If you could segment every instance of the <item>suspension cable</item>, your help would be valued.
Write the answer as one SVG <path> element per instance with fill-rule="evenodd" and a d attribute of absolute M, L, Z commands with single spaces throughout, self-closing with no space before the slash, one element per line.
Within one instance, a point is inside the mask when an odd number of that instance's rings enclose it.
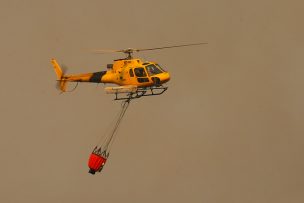
<path fill-rule="evenodd" d="M 121 122 L 128 108 L 132 97 L 130 95 L 130 98 L 126 100 L 124 100 L 121 104 L 121 108 L 117 116 L 115 117 L 114 124 L 113 128 L 110 131 L 110 132 L 107 130 L 104 138 L 103 139 L 101 138 L 96 147 L 100 150 L 103 155 L 107 158 L 109 155 L 110 150 L 114 142 Z"/>

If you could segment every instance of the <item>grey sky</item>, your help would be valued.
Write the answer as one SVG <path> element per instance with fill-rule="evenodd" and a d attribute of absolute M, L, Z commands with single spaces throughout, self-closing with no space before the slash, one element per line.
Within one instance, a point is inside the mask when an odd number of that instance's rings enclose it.
<path fill-rule="evenodd" d="M 123 202 L 127 203 L 146 202 L 213 202 L 238 203 L 249 202 L 304 202 L 303 149 L 303 72 L 303 34 L 303 1 L 260 0 L 256 1 L 239 0 L 173 1 L 83 1 L 31 0 L 27 1 L 5 0 L 0 2 L 1 42 L 1 139 L 0 202 L 44 202 Z M 87 160 L 92 149 L 119 109 L 119 103 L 112 102 L 112 97 L 104 93 L 103 85 L 81 84 L 74 93 L 59 95 L 55 87 L 56 77 L 50 62 L 52 56 L 69 67 L 69 73 L 90 72 L 104 70 L 111 61 L 124 55 L 112 54 L 97 55 L 89 52 L 93 49 L 145 48 L 207 41 L 208 45 L 142 53 L 137 55 L 145 60 L 156 61 L 172 74 L 168 91 L 162 96 L 137 100 L 132 103 L 121 126 L 109 160 L 102 173 L 94 176 L 88 175 Z"/>

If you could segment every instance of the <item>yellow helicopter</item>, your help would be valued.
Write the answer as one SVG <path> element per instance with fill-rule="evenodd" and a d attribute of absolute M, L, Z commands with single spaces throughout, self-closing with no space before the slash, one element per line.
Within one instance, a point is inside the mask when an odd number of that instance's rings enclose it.
<path fill-rule="evenodd" d="M 65 70 L 61 68 L 55 59 L 51 59 L 56 75 L 57 75 L 58 87 L 62 92 L 67 92 L 67 82 L 77 82 L 75 89 L 77 86 L 78 82 L 105 83 L 111 83 L 119 86 L 107 87 L 105 89 L 106 93 L 115 94 L 115 100 L 122 100 L 139 98 L 143 96 L 150 96 L 159 95 L 165 92 L 169 88 L 163 85 L 170 80 L 170 74 L 162 68 L 159 64 L 154 62 L 144 61 L 138 58 L 133 58 L 133 53 L 137 52 L 163 49 L 181 47 L 199 45 L 206 44 L 208 43 L 196 43 L 194 44 L 189 44 L 143 49 L 134 49 L 130 48 L 123 50 L 96 50 L 95 53 L 105 53 L 118 52 L 127 54 L 126 58 L 114 60 L 113 64 L 107 64 L 107 70 L 98 72 L 81 74 L 65 75 Z"/>

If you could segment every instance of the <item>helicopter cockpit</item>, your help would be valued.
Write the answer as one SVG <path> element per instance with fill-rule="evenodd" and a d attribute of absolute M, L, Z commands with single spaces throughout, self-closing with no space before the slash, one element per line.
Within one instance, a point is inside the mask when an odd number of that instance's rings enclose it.
<path fill-rule="evenodd" d="M 145 70 L 143 67 L 138 67 L 134 69 L 135 75 L 138 77 L 147 77 Z"/>

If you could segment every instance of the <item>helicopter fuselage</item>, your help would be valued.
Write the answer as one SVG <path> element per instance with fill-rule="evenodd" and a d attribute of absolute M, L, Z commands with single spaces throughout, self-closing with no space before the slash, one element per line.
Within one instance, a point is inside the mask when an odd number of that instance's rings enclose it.
<path fill-rule="evenodd" d="M 55 69 L 57 76 L 59 82 L 60 80 L 60 87 L 61 91 L 66 92 L 66 82 L 81 82 L 104 83 L 110 83 L 115 84 L 121 86 L 130 86 L 142 87 L 159 86 L 169 81 L 170 79 L 170 74 L 162 69 L 157 63 L 151 62 L 144 62 L 140 59 L 121 59 L 115 60 L 113 64 L 107 64 L 107 70 L 98 72 L 81 74 L 64 75 L 60 67 L 55 59 L 52 59 L 52 63 Z"/>
<path fill-rule="evenodd" d="M 170 80 L 170 76 L 168 72 L 163 70 L 157 63 L 151 62 L 143 62 L 139 59 L 131 59 L 127 60 L 123 59 L 124 60 L 118 60 L 114 61 L 113 65 L 111 64 L 108 65 L 108 69 L 105 74 L 101 78 L 101 83 L 113 83 L 121 86 L 128 85 L 133 85 L 139 87 L 145 87 L 157 85 L 160 85 L 169 81 Z"/>

